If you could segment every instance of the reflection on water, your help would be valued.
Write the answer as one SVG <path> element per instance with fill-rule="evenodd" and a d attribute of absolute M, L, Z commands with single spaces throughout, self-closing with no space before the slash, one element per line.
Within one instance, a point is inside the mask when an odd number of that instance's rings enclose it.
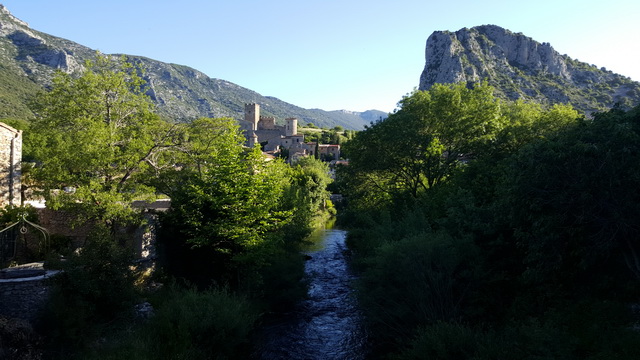
<path fill-rule="evenodd" d="M 264 330 L 264 343 L 259 348 L 257 358 L 266 360 L 283 359 L 301 360 L 324 359 L 365 359 L 366 338 L 356 300 L 351 288 L 351 283 L 354 278 L 348 268 L 345 241 L 346 231 L 334 229 L 325 229 L 314 234 L 305 253 L 312 257 L 306 262 L 305 269 L 309 283 L 309 297 L 303 301 L 290 313 L 278 323 L 268 325 Z"/>

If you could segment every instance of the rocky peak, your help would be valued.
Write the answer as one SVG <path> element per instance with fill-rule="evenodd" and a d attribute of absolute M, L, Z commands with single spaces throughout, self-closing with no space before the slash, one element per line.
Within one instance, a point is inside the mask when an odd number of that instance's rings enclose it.
<path fill-rule="evenodd" d="M 47 41 L 47 36 L 29 28 L 28 24 L 13 16 L 4 6 L 0 5 L 0 37 L 9 40 L 12 46 L 16 49 L 18 58 L 23 61 L 22 68 L 25 73 L 36 77 L 50 76 L 50 72 L 55 69 L 64 71 L 70 73 L 82 69 L 82 65 L 65 49 L 54 41 Z"/>
<path fill-rule="evenodd" d="M 28 23 L 25 22 L 19 19 L 12 15 L 9 11 L 4 5 L 0 4 L 0 19 L 4 20 L 7 19 L 9 24 L 12 24 L 27 28 L 29 27 Z M 0 23 L 0 31 L 2 28 L 2 26 L 5 21 L 2 21 L 2 23 Z"/>
<path fill-rule="evenodd" d="M 435 83 L 447 83 L 463 81 L 470 82 L 475 82 L 494 75 L 496 71 L 511 73 L 516 73 L 516 69 L 526 69 L 531 72 L 544 72 L 567 79 L 570 77 L 563 59 L 548 43 L 539 43 L 520 33 L 515 34 L 510 31 L 495 25 L 484 25 L 469 29 L 465 28 L 455 32 L 443 31 L 436 31 L 428 38 L 425 55 L 426 59 L 426 65 L 421 77 L 420 89 L 428 89 Z"/>
<path fill-rule="evenodd" d="M 520 33 L 515 33 L 495 25 L 483 25 L 468 29 L 464 28 L 455 32 L 443 31 L 436 31 L 427 40 L 425 55 L 426 61 L 425 67 L 421 75 L 419 89 L 426 90 L 436 83 L 475 82 L 486 80 L 497 89 L 498 95 L 511 99 L 525 98 L 545 103 L 570 102 L 577 108 L 586 112 L 596 111 L 612 106 L 617 102 L 630 102 L 626 105 L 637 104 L 640 97 L 640 84 L 622 76 L 598 69 L 593 65 L 578 62 L 555 51 L 549 43 L 540 43 Z M 580 93 L 590 93 L 580 97 Z M 608 85 L 597 85 L 603 82 Z"/>
<path fill-rule="evenodd" d="M 4 6 L 0 4 L 0 36 L 10 37 L 14 34 L 23 34 L 18 36 L 21 40 L 31 39 L 39 44 L 45 42 L 42 38 L 37 35 L 30 29 L 28 24 L 12 15 Z"/>

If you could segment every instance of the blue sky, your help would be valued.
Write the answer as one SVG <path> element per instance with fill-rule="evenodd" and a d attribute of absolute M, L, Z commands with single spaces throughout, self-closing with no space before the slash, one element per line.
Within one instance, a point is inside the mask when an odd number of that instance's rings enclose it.
<path fill-rule="evenodd" d="M 162 0 L 95 1 L 87 0 L 0 0 L 13 15 L 28 23 L 34 29 L 68 39 L 105 53 L 121 53 L 144 56 L 162 61 L 190 66 L 212 77 L 227 80 L 260 93 L 306 108 L 392 111 L 401 97 L 416 88 L 425 62 L 424 53 L 426 40 L 433 31 L 442 30 L 456 31 L 464 27 L 493 24 L 521 33 L 540 42 L 549 42 L 559 53 L 614 71 L 640 82 L 640 0 L 593 1 L 589 0 L 486 1 L 374 0 L 270 0 L 182 0 L 178 2 Z"/>

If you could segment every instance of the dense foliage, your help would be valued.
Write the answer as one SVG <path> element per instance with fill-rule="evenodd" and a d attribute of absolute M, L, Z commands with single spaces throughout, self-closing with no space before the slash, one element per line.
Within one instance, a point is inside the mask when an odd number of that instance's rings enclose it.
<path fill-rule="evenodd" d="M 354 137 L 356 131 L 352 130 L 344 130 L 341 126 L 337 126 L 331 129 L 317 129 L 313 124 L 309 124 L 307 128 L 300 129 L 300 132 L 305 135 L 305 141 L 313 142 L 317 142 L 323 144 L 343 144 Z"/>
<path fill-rule="evenodd" d="M 640 186 L 640 107 L 627 112 L 617 109 L 584 120 L 567 104 L 544 108 L 532 103 L 499 101 L 487 85 L 441 85 L 406 96 L 395 114 L 343 139 L 338 128 L 325 132 L 344 144 L 351 165 L 339 168 L 337 187 L 347 196 L 348 206 L 341 219 L 350 229 L 348 240 L 360 274 L 357 286 L 375 352 L 384 357 L 403 359 L 432 358 L 637 359 L 640 355 L 632 308 L 639 295 L 640 265 Z M 257 148 L 247 148 L 233 119 L 199 119 L 187 124 L 168 124 L 158 119 L 143 92 L 138 68 L 99 57 L 84 75 L 76 79 L 60 73 L 49 91 L 34 102 L 35 118 L 28 126 L 31 134 L 25 137 L 27 154 L 34 162 L 27 183 L 42 194 L 52 207 L 76 211 L 80 218 L 94 220 L 96 230 L 78 252 L 61 246 L 67 261 L 56 262 L 65 272 L 56 279 L 51 301 L 40 325 L 52 358 L 246 358 L 251 350 L 246 345 L 261 313 L 287 309 L 305 293 L 300 243 L 318 220 L 333 210 L 326 189 L 330 182 L 326 163 L 307 157 L 292 167 L 279 160 L 267 161 Z M 170 196 L 171 209 L 159 217 L 160 280 L 170 284 L 156 293 L 135 285 L 130 251 L 116 240 L 119 226 L 139 222 L 141 213 L 130 206 L 132 199 Z M 147 321 L 134 322 L 132 304 L 145 300 L 152 303 L 157 313 Z"/>
<path fill-rule="evenodd" d="M 384 121 L 374 124 L 346 145 L 352 148 L 351 166 L 341 169 L 339 183 L 349 196 L 349 206 L 341 221 L 351 227 L 349 242 L 355 252 L 361 275 L 359 290 L 377 352 L 398 359 L 520 358 L 531 359 L 631 359 L 639 357 L 632 307 L 640 294 L 638 283 L 639 186 L 640 107 L 627 112 L 616 109 L 583 120 L 570 107 L 558 105 L 548 109 L 521 102 L 507 103 L 496 100 L 487 86 L 481 84 L 469 89 L 459 85 L 436 86 L 428 92 L 415 92 L 401 101 L 401 108 Z"/>
<path fill-rule="evenodd" d="M 211 288 L 203 291 L 174 285 L 155 295 L 163 299 L 155 301 L 157 309 L 153 317 L 133 328 L 116 334 L 108 341 L 97 345 L 83 352 L 82 359 L 131 359 L 152 360 L 175 359 L 223 359 L 248 358 L 251 348 L 246 344 L 259 316 L 258 311 L 247 298 L 224 289 Z"/>
<path fill-rule="evenodd" d="M 191 124 L 188 146 L 181 147 L 185 152 L 176 155 L 181 166 L 161 170 L 154 178 L 172 199 L 172 208 L 163 217 L 162 243 L 169 271 L 205 287 L 213 283 L 253 289 L 252 291 L 271 291 L 264 283 L 265 279 L 279 281 L 289 277 L 292 286 L 299 283 L 302 274 L 301 257 L 296 255 L 299 243 L 310 232 L 313 220 L 324 208 L 327 195 L 326 186 L 330 180 L 324 164 L 314 159 L 304 160 L 293 168 L 280 161 L 265 161 L 258 148 L 247 149 L 242 146 L 244 140 L 232 119 L 203 119 Z M 281 274 L 283 279 L 271 275 L 271 271 L 280 266 L 279 261 L 291 262 L 292 258 L 298 259 L 298 267 Z"/>
<path fill-rule="evenodd" d="M 32 162 L 25 182 L 34 192 L 43 196 L 50 208 L 64 210 L 81 222 L 88 222 L 95 230 L 77 250 L 70 241 L 60 241 L 47 264 L 64 270 L 53 282 L 52 297 L 40 324 L 46 343 L 47 357 L 56 358 L 125 358 L 184 358 L 201 359 L 246 357 L 251 349 L 245 345 L 261 314 L 288 308 L 305 294 L 303 258 L 299 252 L 299 246 L 315 225 L 332 210 L 326 187 L 331 182 L 326 164 L 311 157 L 291 166 L 279 160 L 268 161 L 258 148 L 248 148 L 236 122 L 231 118 L 199 119 L 189 123 L 171 124 L 159 119 L 146 95 L 140 69 L 125 61 L 98 56 L 94 63 L 87 63 L 87 71 L 77 78 L 61 73 L 56 76 L 49 91 L 38 96 L 32 104 L 36 118 L 29 122 L 14 121 L 16 125 L 28 130 L 25 136 L 25 154 Z M 168 196 L 171 200 L 170 210 L 160 215 L 158 228 L 159 270 L 148 280 L 148 272 L 133 262 L 129 225 L 139 226 L 145 219 L 143 208 L 132 206 L 132 200 L 150 200 Z M 150 301 L 156 310 L 152 320 L 140 323 L 134 319 L 133 304 Z M 157 292 L 151 281 L 174 284 Z"/>
<path fill-rule="evenodd" d="M 77 79 L 60 71 L 53 80 L 51 90 L 38 96 L 34 103 L 36 117 L 29 126 L 29 136 L 26 140 L 28 152 L 38 163 L 31 173 L 38 185 L 36 189 L 45 199 L 50 208 L 75 209 L 87 219 L 111 222 L 132 220 L 132 212 L 128 204 L 133 200 L 149 196 L 154 191 L 135 179 L 152 161 L 158 152 L 174 144 L 169 125 L 161 120 L 154 112 L 148 97 L 142 93 L 142 80 L 137 74 L 137 70 L 125 62 L 119 64 L 106 57 L 99 57 L 96 62 L 87 64 L 89 70 Z"/>
<path fill-rule="evenodd" d="M 109 324 L 129 315 L 132 307 L 137 298 L 134 286 L 134 275 L 130 268 L 133 257 L 131 251 L 118 245 L 112 239 L 106 228 L 94 230 L 84 248 L 68 255 L 64 262 L 49 265 L 60 268 L 62 272 L 52 280 L 54 285 L 46 310 L 41 321 L 42 333 L 46 334 L 52 353 L 64 355 L 75 352 L 87 345 L 88 340 L 101 335 L 101 331 Z"/>

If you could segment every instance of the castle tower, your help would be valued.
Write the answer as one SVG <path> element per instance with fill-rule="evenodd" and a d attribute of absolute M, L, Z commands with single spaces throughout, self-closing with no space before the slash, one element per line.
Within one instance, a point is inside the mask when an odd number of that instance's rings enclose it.
<path fill-rule="evenodd" d="M 260 119 L 260 108 L 259 104 L 253 103 L 249 103 L 251 104 L 245 104 L 245 121 L 246 121 L 252 124 L 252 129 L 250 130 L 258 130 L 258 123 Z"/>
<path fill-rule="evenodd" d="M 297 118 L 288 118 L 286 119 L 285 130 L 285 136 L 292 136 L 297 135 Z"/>

